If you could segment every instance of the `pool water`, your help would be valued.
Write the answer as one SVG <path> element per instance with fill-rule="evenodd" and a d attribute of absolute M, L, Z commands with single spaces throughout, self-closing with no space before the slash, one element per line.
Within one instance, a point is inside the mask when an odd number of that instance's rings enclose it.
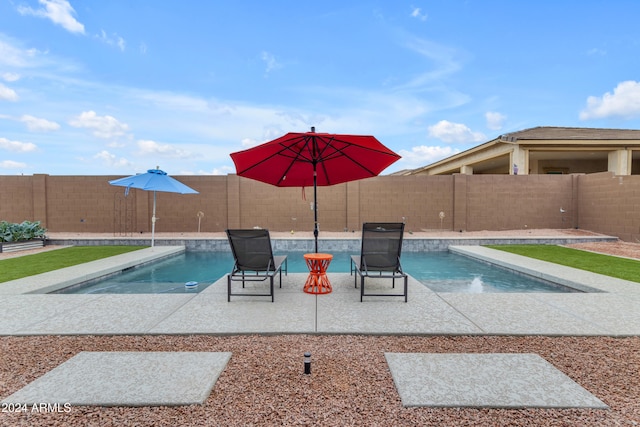
<path fill-rule="evenodd" d="M 127 294 L 150 293 L 192 293 L 201 291 L 231 271 L 233 264 L 233 258 L 230 252 L 186 252 L 177 256 L 153 263 L 130 269 L 110 277 L 64 289 L 56 293 L 110 293 Z M 463 256 L 445 252 L 428 252 L 424 253 L 406 252 L 402 256 L 402 264 L 404 271 L 435 292 L 487 293 L 522 292 L 579 292 L 572 289 L 540 280 Z M 328 269 L 329 273 L 348 273 L 350 269 L 350 253 L 346 252 L 333 253 L 334 257 Z M 288 272 L 293 273 L 309 272 L 301 252 L 288 252 Z M 184 286 L 189 282 L 198 282 L 196 287 Z"/>

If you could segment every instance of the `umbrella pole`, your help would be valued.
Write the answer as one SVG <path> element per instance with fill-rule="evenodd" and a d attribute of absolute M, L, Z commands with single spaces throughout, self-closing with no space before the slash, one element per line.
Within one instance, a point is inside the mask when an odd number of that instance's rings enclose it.
<path fill-rule="evenodd" d="M 154 247 L 154 236 L 155 232 L 156 212 L 156 191 L 154 191 L 153 207 L 152 214 L 152 230 L 151 247 Z"/>
<path fill-rule="evenodd" d="M 318 253 L 318 236 L 319 232 L 318 227 L 318 221 L 317 206 L 318 208 L 317 199 L 317 178 L 316 165 L 315 161 L 313 165 L 314 167 L 314 231 L 315 249 L 315 253 Z"/>

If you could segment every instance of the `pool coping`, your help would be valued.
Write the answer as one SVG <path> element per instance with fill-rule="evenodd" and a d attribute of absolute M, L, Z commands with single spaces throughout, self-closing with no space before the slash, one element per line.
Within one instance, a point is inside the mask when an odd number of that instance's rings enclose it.
<path fill-rule="evenodd" d="M 22 278 L 11 281 L 0 283 L 0 295 L 33 294 L 46 294 L 87 281 L 103 277 L 130 268 L 185 252 L 185 246 L 154 246 L 73 266 Z"/>
<path fill-rule="evenodd" d="M 588 293 L 640 293 L 640 283 L 625 280 L 549 262 L 535 259 L 507 252 L 479 246 L 468 247 L 450 246 L 449 250 L 453 253 L 467 256 L 539 278 Z"/>
<path fill-rule="evenodd" d="M 532 236 L 468 237 L 463 232 L 460 236 L 450 237 L 437 236 L 427 237 L 404 233 L 403 242 L 403 252 L 442 251 L 447 251 L 450 246 L 469 246 L 515 244 L 545 244 L 564 245 L 578 243 L 619 241 L 618 237 L 602 235 L 582 236 Z M 175 246 L 184 246 L 187 251 L 230 251 L 227 237 L 217 237 L 195 238 L 175 236 L 171 238 L 155 238 L 156 247 Z M 46 245 L 98 246 L 103 245 L 129 245 L 150 246 L 150 239 L 145 237 L 113 238 L 106 239 L 87 236 L 48 239 Z M 346 232 L 344 237 L 322 237 L 318 238 L 319 252 L 348 251 L 359 252 L 361 244 L 361 239 L 359 235 Z M 274 251 L 284 252 L 289 251 L 299 251 L 314 252 L 314 238 L 292 236 L 287 238 L 277 237 L 271 238 Z"/>
<path fill-rule="evenodd" d="M 186 246 L 176 245 L 174 246 L 155 246 L 86 263 L 11 281 L 0 283 L 0 295 L 31 294 L 47 294 L 92 280 L 102 278 L 129 268 L 139 266 L 183 253 L 187 250 Z M 449 252 L 482 261 L 580 291 L 589 293 L 608 292 L 615 292 L 621 287 L 633 288 L 635 283 L 577 269 L 488 248 L 482 246 L 468 245 L 460 246 L 448 245 Z"/>
<path fill-rule="evenodd" d="M 640 336 L 640 284 L 558 265 L 480 246 L 451 247 L 452 251 L 498 263 L 516 269 L 520 268 L 538 272 L 546 278 L 553 277 L 597 289 L 598 293 L 488 293 L 484 294 L 436 293 L 410 276 L 409 282 L 409 302 L 390 297 L 368 298 L 360 303 L 359 290 L 354 288 L 354 278 L 347 273 L 329 273 L 334 292 L 326 295 L 308 295 L 301 291 L 307 274 L 294 272 L 283 278 L 283 287 L 276 289 L 275 303 L 260 297 L 239 297 L 227 302 L 225 277 L 198 293 L 174 294 L 43 294 L 35 289 L 51 289 L 55 280 L 63 287 L 72 282 L 71 271 L 78 280 L 185 250 L 183 246 L 149 248 L 86 264 L 87 271 L 71 268 L 48 273 L 51 277 L 46 280 L 40 275 L 25 279 L 31 282 L 26 290 L 8 282 L 0 286 L 0 336 L 50 335 L 193 334 L 298 334 L 439 335 L 458 335 L 627 336 Z"/>

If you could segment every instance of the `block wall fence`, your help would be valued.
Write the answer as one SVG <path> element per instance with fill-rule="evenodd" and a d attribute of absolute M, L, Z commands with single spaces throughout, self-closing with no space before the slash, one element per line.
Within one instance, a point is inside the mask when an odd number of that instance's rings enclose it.
<path fill-rule="evenodd" d="M 584 175 L 505 175 L 383 176 L 318 189 L 318 214 L 320 230 L 332 231 L 359 230 L 365 221 L 404 221 L 409 231 L 431 230 L 465 231 L 549 228 L 579 228 L 615 236 L 625 241 L 640 242 L 640 176 L 616 176 L 608 172 Z M 109 185 L 108 181 L 121 176 L 55 176 L 38 174 L 30 176 L 0 176 L 0 219 L 11 222 L 40 221 L 50 232 L 112 233 L 116 236 L 150 232 L 153 201 L 153 193 L 132 189 L 125 198 L 123 188 Z M 174 176 L 181 182 L 199 191 L 196 196 L 157 192 L 156 232 L 198 232 L 219 232 L 229 228 L 251 228 L 257 226 L 276 231 L 313 230 L 313 188 L 280 188 L 232 175 L 222 176 Z"/>

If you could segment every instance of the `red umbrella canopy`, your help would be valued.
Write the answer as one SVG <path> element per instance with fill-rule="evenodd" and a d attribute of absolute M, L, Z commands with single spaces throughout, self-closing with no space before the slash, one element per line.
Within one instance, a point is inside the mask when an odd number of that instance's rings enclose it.
<path fill-rule="evenodd" d="M 312 132 L 300 133 L 289 133 L 274 140 L 249 149 L 231 154 L 238 175 L 282 187 L 305 187 L 314 185 L 314 170 L 318 171 L 316 186 L 326 186 L 376 176 L 401 157 L 389 149 L 372 136 L 315 133 L 312 128 Z"/>

